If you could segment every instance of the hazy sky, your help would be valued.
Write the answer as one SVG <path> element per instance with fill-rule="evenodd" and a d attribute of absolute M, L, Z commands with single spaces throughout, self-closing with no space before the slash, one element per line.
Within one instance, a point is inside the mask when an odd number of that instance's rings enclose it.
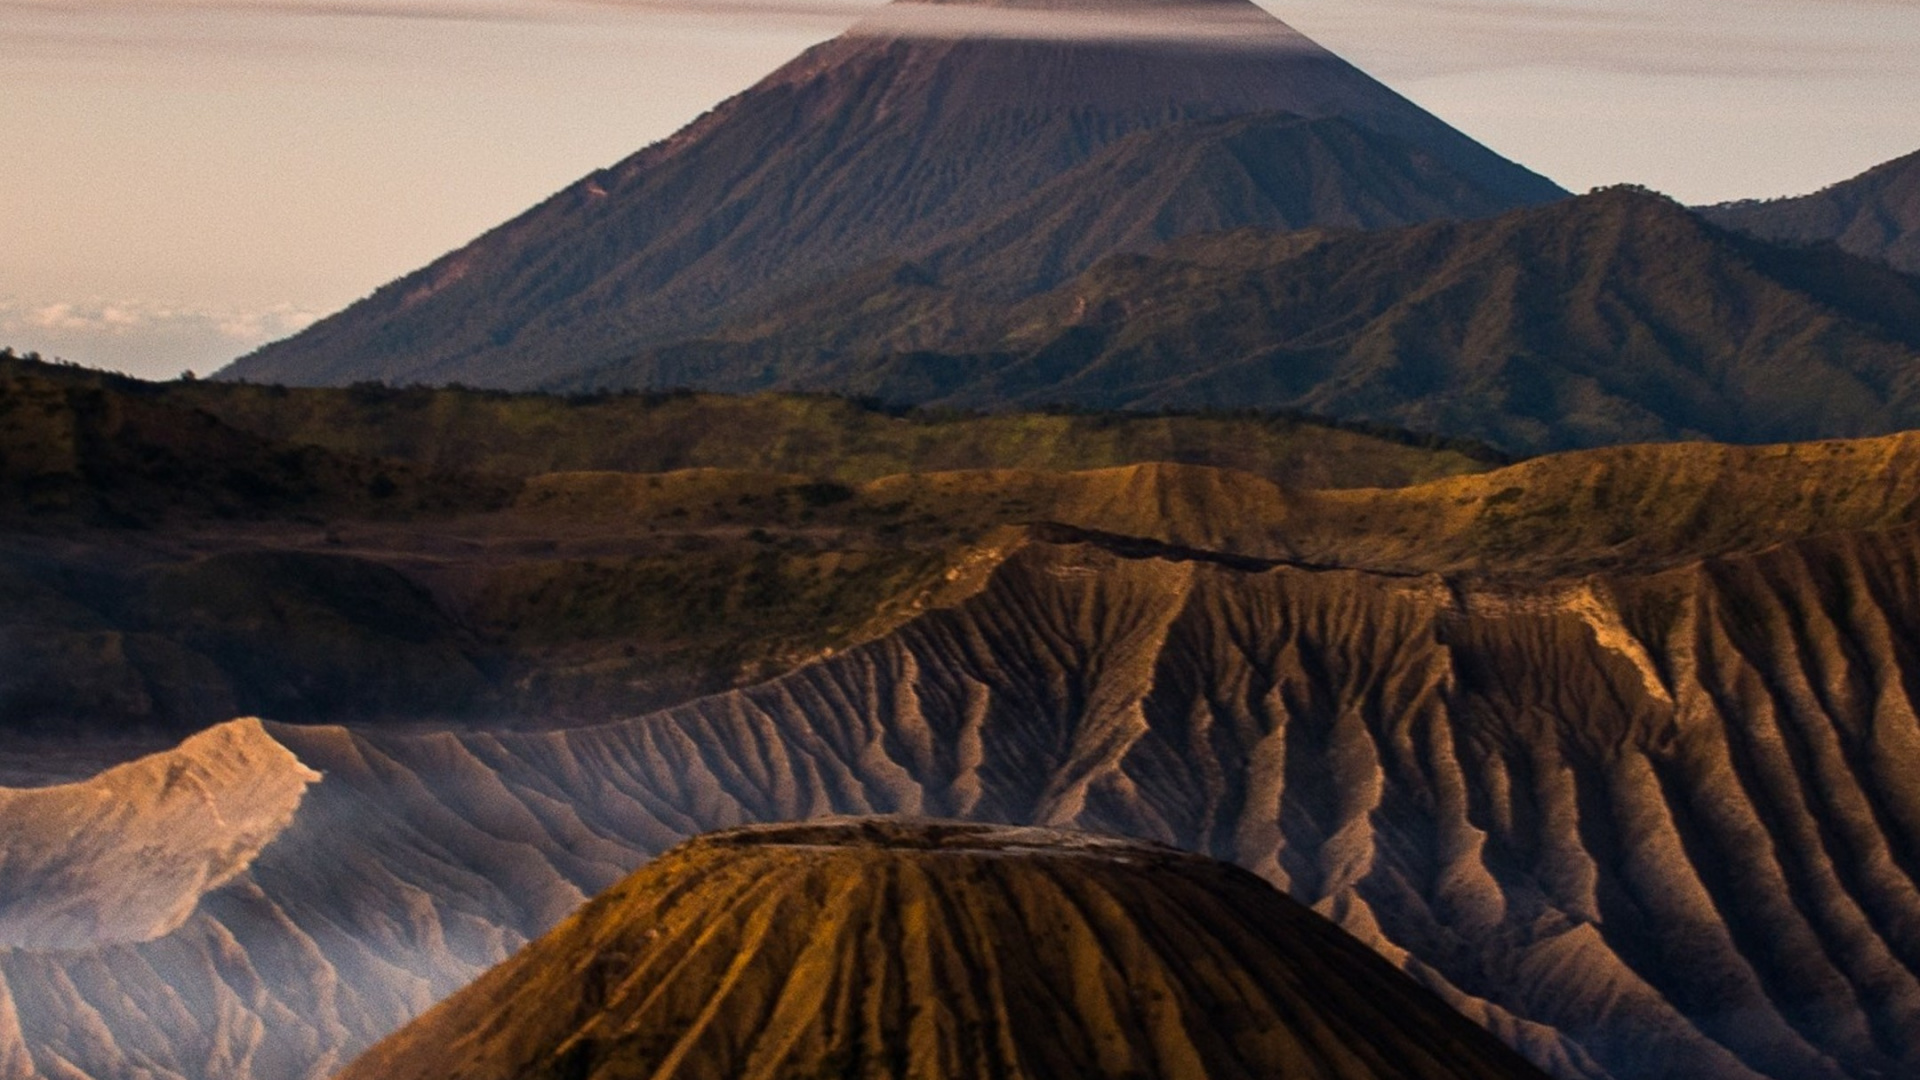
<path fill-rule="evenodd" d="M 856 0 L 0 0 L 0 343 L 155 376 L 210 369 L 265 340 L 283 335 L 453 248 L 581 175 L 662 136 L 873 8 Z M 1262 0 L 1271 11 L 1488 145 L 1576 190 L 1619 181 L 1639 181 L 1691 202 L 1804 193 L 1920 146 L 1920 0 Z"/>

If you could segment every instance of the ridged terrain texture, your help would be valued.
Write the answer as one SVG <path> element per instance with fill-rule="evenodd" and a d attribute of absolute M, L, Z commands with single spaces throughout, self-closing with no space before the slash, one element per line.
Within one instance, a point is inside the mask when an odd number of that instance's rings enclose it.
<path fill-rule="evenodd" d="M 190 917 L 203 895 L 233 879 L 292 820 L 309 784 L 320 779 L 265 733 L 257 720 L 239 720 L 193 737 L 176 750 L 119 766 L 81 783 L 34 789 L 0 788 L 0 816 L 8 830 L 0 864 L 0 947 L 87 948 L 102 944 L 149 941 L 173 932 Z"/>
<path fill-rule="evenodd" d="M 303 1080 L 325 1076 L 683 838 L 717 828 L 835 814 L 901 814 L 1094 830 L 1155 840 L 1237 863 L 1326 916 L 1550 1073 L 1566 1079 L 1883 1080 L 1920 1074 L 1920 765 L 1920 561 L 1909 439 L 1768 450 L 1666 447 L 1571 456 L 1401 492 L 1330 493 L 1296 503 L 1274 486 L 1203 470 L 1129 470 L 1096 491 L 1170 531 L 1148 539 L 1044 527 L 979 550 L 979 580 L 889 632 L 765 683 L 606 726 L 537 734 L 429 734 L 265 726 L 294 755 L 276 775 L 322 773 L 285 829 L 171 933 L 150 941 L 0 950 L 0 1077 Z M 1672 543 L 1713 543 L 1721 555 L 1675 559 Z"/>
<path fill-rule="evenodd" d="M 1478 439 L 1517 453 L 1678 439 L 1766 442 L 1885 434 L 1920 426 L 1920 281 L 1840 250 L 1779 247 L 1721 229 L 1657 193 L 1615 188 L 1483 220 L 1435 222 L 1375 232 L 1245 230 L 1186 238 L 1142 254 L 1116 255 L 1021 305 L 974 305 L 963 287 L 901 271 L 886 279 L 858 276 L 771 315 L 597 369 L 580 384 L 594 387 L 700 385 L 733 391 L 770 388 L 851 391 L 892 401 L 970 409 L 1069 405 L 1099 409 L 1283 408 Z"/>
<path fill-rule="evenodd" d="M 1701 208 L 1712 221 L 1767 239 L 1806 244 L 1829 241 L 1850 252 L 1879 260 L 1910 274 L 1920 274 L 1920 151 L 1877 166 L 1860 175 L 1811 194 L 1791 198 L 1734 202 Z"/>
<path fill-rule="evenodd" d="M 1038 829 L 873 818 L 731 830 L 685 843 L 609 891 L 554 931 L 356 1061 L 338 1080 L 629 1080 L 774 1080 L 803 1076 L 1037 1080 L 1282 1077 L 1305 1080 L 1545 1080 L 1537 1070 L 1332 925 L 1240 868 L 1149 844 Z"/>
<path fill-rule="evenodd" d="M 1558 186 L 1492 153 L 1244 0 L 1076 0 L 1048 5 L 949 5 L 935 13 L 959 18 L 948 30 L 923 26 L 931 5 L 895 3 L 846 35 L 812 49 L 672 137 L 569 187 L 528 212 L 296 336 L 238 360 L 224 375 L 277 383 L 342 385 L 366 379 L 524 388 L 542 385 L 691 332 L 879 260 L 941 253 L 942 266 L 999 277 L 1005 234 L 1031 241 L 1005 285 L 1048 284 L 1106 253 L 1196 230 L 1242 225 L 1384 225 L 1491 212 L 1563 196 Z M 1016 32 L 1037 6 L 1046 20 L 1072 22 L 1074 33 Z M 1103 217 L 1099 198 L 1125 187 L 1130 202 Z M 1262 114 L 1258 131 L 1219 127 L 1219 120 Z M 1104 39 L 1118 22 L 1138 30 L 1133 40 Z M 985 33 L 1014 18 L 1014 34 Z M 1127 140 L 1169 131 L 1158 143 Z M 1309 129 L 1294 120 L 1339 121 Z"/>

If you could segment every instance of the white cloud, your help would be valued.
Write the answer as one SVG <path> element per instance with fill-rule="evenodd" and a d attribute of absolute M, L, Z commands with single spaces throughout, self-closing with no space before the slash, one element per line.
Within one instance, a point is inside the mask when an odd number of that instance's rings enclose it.
<path fill-rule="evenodd" d="M 255 310 L 206 310 L 138 300 L 33 302 L 14 298 L 0 298 L 0 345 L 148 377 L 169 378 L 184 370 L 210 371 L 267 342 L 295 333 L 314 322 L 320 314 L 288 303 Z"/>
<path fill-rule="evenodd" d="M 239 343 L 254 342 L 295 332 L 314 322 L 320 315 L 287 303 L 254 311 L 215 311 L 178 307 L 143 301 L 103 301 L 36 303 L 0 298 L 0 331 L 8 334 L 41 331 L 79 332 L 120 337 L 171 331 L 211 332 Z"/>

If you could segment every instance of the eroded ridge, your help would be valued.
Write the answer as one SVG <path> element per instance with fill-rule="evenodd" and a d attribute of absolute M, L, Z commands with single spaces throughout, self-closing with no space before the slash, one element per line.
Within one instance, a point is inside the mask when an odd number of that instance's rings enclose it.
<path fill-rule="evenodd" d="M 292 820 L 310 784 L 321 779 L 251 718 L 236 720 L 194 736 L 175 749 L 111 769 L 84 782 L 41 788 L 0 788 L 0 821 L 5 823 L 4 841 L 0 841 L 0 947 L 75 950 L 150 941 L 172 933 L 190 917 L 204 895 L 236 878 Z"/>
<path fill-rule="evenodd" d="M 547 929 L 653 855 L 708 829 L 833 814 L 908 814 L 1081 828 L 1147 838 L 1232 860 L 1317 909 L 1551 1073 L 1562 1077 L 1869 1078 L 1920 1072 L 1920 799 L 1912 785 L 1920 750 L 1911 686 L 1920 664 L 1920 547 L 1911 529 L 1825 536 L 1650 574 L 1612 573 L 1526 589 L 1438 578 L 1117 554 L 1097 544 L 1030 544 L 1011 553 L 979 591 L 877 640 L 759 686 L 606 727 L 534 735 L 412 736 L 269 726 L 272 735 L 324 776 L 280 839 L 164 939 L 70 954 L 16 950 L 0 955 L 12 1010 L 0 1009 L 0 1062 L 31 1061 L 0 1076 L 318 1078 Z"/>

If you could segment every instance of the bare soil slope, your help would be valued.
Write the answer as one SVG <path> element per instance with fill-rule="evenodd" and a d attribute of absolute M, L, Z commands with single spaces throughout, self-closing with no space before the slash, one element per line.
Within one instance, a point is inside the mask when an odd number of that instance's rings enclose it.
<path fill-rule="evenodd" d="M 649 1077 L 655 1080 L 774 1080 L 797 1076 L 1076 1079 L 1088 1077 L 1287 1077 L 1291 1080 L 1544 1080 L 1537 1070 L 1332 925 L 1238 868 L 1150 844 L 1049 830 L 872 818 L 730 830 L 684 843 L 598 898 L 542 939 L 356 1061 L 339 1080 L 556 1080 Z"/>
<path fill-rule="evenodd" d="M 1398 490 L 1304 490 L 1232 470 L 1145 464 L 1071 474 L 987 469 L 839 484 L 769 473 L 573 474 L 531 479 L 499 510 L 462 517 L 242 521 L 173 529 L 8 533 L 0 583 L 11 613 L 1 684 L 11 694 L 65 671 L 75 692 L 159 699 L 207 674 L 339 711 L 451 703 L 473 686 L 598 679 L 634 705 L 617 722 L 538 733 L 236 723 L 198 744 L 245 755 L 176 754 L 135 768 L 125 786 L 179 814 L 180 828 L 113 830 L 140 803 L 95 784 L 54 802 L 28 791 L 0 802 L 0 925 L 20 928 L 0 949 L 0 1079 L 304 1080 L 326 1076 L 678 841 L 716 828 L 842 813 L 894 813 L 1101 830 L 1156 840 L 1235 862 L 1316 909 L 1545 1070 L 1569 1080 L 1877 1080 L 1920 1073 L 1920 722 L 1920 441 L 1903 437 L 1761 448 L 1673 445 L 1580 452 Z M 779 675 L 655 708 L 634 679 L 651 653 L 697 636 L 701 659 L 778 661 Z M 460 650 L 496 634 L 535 663 L 504 675 Z M 131 864 L 156 888 L 149 902 L 101 884 Z"/>

